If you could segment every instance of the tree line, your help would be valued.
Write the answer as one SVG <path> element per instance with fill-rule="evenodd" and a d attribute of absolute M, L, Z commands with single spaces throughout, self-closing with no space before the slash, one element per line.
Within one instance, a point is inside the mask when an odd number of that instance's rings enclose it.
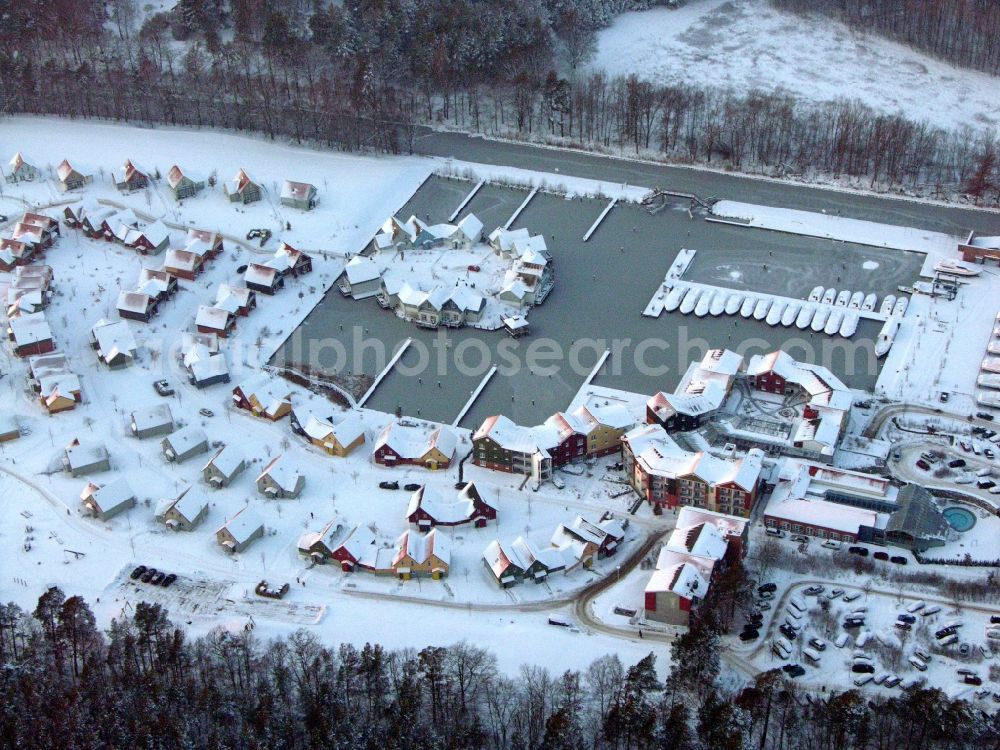
<path fill-rule="evenodd" d="M 993 0 L 772 0 L 777 7 L 801 13 L 821 13 L 832 16 L 858 29 L 875 32 L 955 64 L 996 75 L 1000 74 L 1000 5 Z"/>
<path fill-rule="evenodd" d="M 597 30 L 622 10 L 652 4 L 638 0 L 354 0 L 339 5 L 317 0 L 181 0 L 173 10 L 138 21 L 136 0 L 58 0 L 0 0 L 0 110 L 246 131 L 351 150 L 411 151 L 420 125 L 444 126 L 484 133 L 781 176 L 847 178 L 874 187 L 947 197 L 962 192 L 977 202 L 1000 204 L 1000 172 L 996 134 L 969 128 L 953 131 L 877 111 L 857 101 L 803 102 L 781 92 L 736 92 L 687 84 L 658 85 L 635 77 L 611 77 L 582 67 L 593 52 Z"/>
<path fill-rule="evenodd" d="M 642 750 L 792 750 L 923 750 L 1000 747 L 1000 720 L 932 689 L 871 696 L 852 690 L 808 698 L 778 670 L 767 672 L 734 693 L 720 678 L 720 631 L 711 609 L 670 646 L 671 669 L 663 681 L 657 674 L 655 650 L 632 666 L 611 655 L 557 675 L 539 665 L 525 665 L 515 674 L 503 674 L 490 650 L 464 641 L 447 647 L 391 650 L 377 644 L 326 646 L 305 630 L 264 643 L 249 628 L 236 632 L 220 629 L 191 641 L 159 605 L 140 602 L 101 632 L 86 601 L 53 588 L 44 592 L 30 614 L 12 603 L 0 607 L 0 748 L 268 748 L 395 749 Z"/>

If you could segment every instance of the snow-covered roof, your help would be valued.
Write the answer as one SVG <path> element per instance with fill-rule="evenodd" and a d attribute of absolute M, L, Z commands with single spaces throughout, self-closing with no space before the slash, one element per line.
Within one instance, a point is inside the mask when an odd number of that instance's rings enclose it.
<path fill-rule="evenodd" d="M 456 500 L 446 500 L 438 489 L 423 485 L 411 495 L 406 514 L 408 518 L 419 509 L 424 511 L 436 522 L 446 524 L 460 523 L 471 519 L 476 512 L 476 505 L 468 489 L 471 483 L 460 491 Z"/>
<path fill-rule="evenodd" d="M 477 218 L 474 214 L 470 213 L 461 220 L 457 226 L 467 237 L 474 241 L 478 240 L 481 235 L 484 226 L 482 221 Z"/>
<path fill-rule="evenodd" d="M 10 320 L 9 325 L 16 344 L 21 347 L 41 342 L 52 340 L 52 333 L 43 312 L 24 314 Z"/>
<path fill-rule="evenodd" d="M 299 182 L 288 180 L 284 180 L 281 192 L 281 198 L 297 200 L 307 200 L 316 192 L 316 188 L 311 184 L 303 182 Z"/>
<path fill-rule="evenodd" d="M 449 565 L 451 557 L 451 540 L 437 529 L 433 529 L 425 535 L 411 530 L 404 531 L 397 540 L 397 551 L 393 564 L 397 564 L 406 556 L 410 556 L 417 564 L 424 564 L 433 556 L 437 558 L 445 565 Z"/>
<path fill-rule="evenodd" d="M 257 478 L 257 481 L 266 476 L 269 476 L 279 488 L 285 491 L 295 491 L 299 480 L 302 476 L 295 465 L 292 459 L 282 460 L 284 453 L 272 459 Z"/>
<path fill-rule="evenodd" d="M 216 454 L 206 463 L 204 469 L 211 465 L 227 478 L 231 478 L 244 461 L 244 455 L 237 447 L 231 446 L 225 446 L 218 450 Z"/>
<path fill-rule="evenodd" d="M 197 312 L 196 319 L 196 325 L 211 328 L 220 331 L 224 331 L 234 313 L 219 307 L 200 305 Z"/>
<path fill-rule="evenodd" d="M 73 470 L 99 462 L 107 460 L 109 456 L 107 448 L 101 443 L 75 439 L 64 449 L 68 465 Z"/>
<path fill-rule="evenodd" d="M 135 339 L 127 322 L 123 320 L 112 322 L 102 319 L 92 329 L 93 338 L 97 344 L 99 356 L 106 361 L 112 360 L 119 354 L 123 354 L 130 358 L 134 358 L 137 347 Z"/>
<path fill-rule="evenodd" d="M 168 404 L 158 404 L 153 406 L 140 408 L 133 411 L 131 415 L 132 420 L 137 430 L 141 431 L 166 425 L 172 424 L 172 415 Z"/>
<path fill-rule="evenodd" d="M 425 428 L 393 421 L 384 428 L 377 438 L 373 447 L 373 452 L 384 446 L 388 447 L 401 458 L 413 460 L 421 458 L 431 450 L 436 449 L 449 458 L 454 455 L 457 444 L 457 436 L 453 431 L 445 427 L 440 427 L 428 433 Z"/>
<path fill-rule="evenodd" d="M 194 228 L 188 230 L 185 240 L 185 249 L 200 255 L 205 255 L 215 249 L 221 242 L 220 235 L 216 231 Z"/>
<path fill-rule="evenodd" d="M 174 511 L 190 522 L 197 518 L 208 505 L 207 499 L 201 491 L 193 487 L 187 487 L 170 506 Z"/>
<path fill-rule="evenodd" d="M 271 286 L 279 272 L 275 268 L 255 263 L 250 263 L 244 275 L 244 280 L 246 284 L 255 284 L 263 286 Z"/>
<path fill-rule="evenodd" d="M 203 443 L 207 444 L 208 438 L 205 432 L 200 428 L 194 425 L 188 425 L 176 431 L 164 438 L 164 443 L 168 445 L 176 454 L 182 454 L 198 446 Z"/>
<path fill-rule="evenodd" d="M 191 272 L 195 270 L 202 261 L 202 255 L 192 251 L 183 249 L 169 248 L 164 257 L 164 264 L 165 268 L 177 269 Z"/>
<path fill-rule="evenodd" d="M 645 588 L 645 592 L 650 593 L 670 592 L 687 599 L 702 598 L 706 595 L 709 587 L 709 580 L 698 566 L 688 561 L 678 560 L 668 567 L 655 570 Z"/>
<path fill-rule="evenodd" d="M 196 382 L 202 382 L 217 377 L 228 374 L 229 370 L 225 355 L 221 353 L 217 353 L 204 357 L 199 357 L 193 361 L 188 366 L 190 371 Z"/>
<path fill-rule="evenodd" d="M 129 502 L 135 498 L 135 494 L 125 477 L 120 477 L 90 493 L 90 497 L 100 511 L 106 513 L 111 511 Z"/>
<path fill-rule="evenodd" d="M 132 291 L 120 291 L 117 302 L 117 309 L 121 311 L 139 313 L 145 313 L 148 309 L 152 301 L 152 296 L 144 292 Z"/>
<path fill-rule="evenodd" d="M 721 560 L 725 555 L 728 548 L 728 541 L 716 527 L 709 523 L 703 522 L 690 527 L 677 527 L 668 538 L 665 549 L 684 552 L 717 560 Z"/>
<path fill-rule="evenodd" d="M 67 159 L 64 159 L 56 169 L 59 180 L 64 181 L 74 173 L 72 172 L 78 172 Z"/>
<path fill-rule="evenodd" d="M 378 264 L 369 258 L 359 255 L 354 257 L 345 265 L 344 270 L 350 284 L 358 284 L 379 278 L 381 273 Z"/>
<path fill-rule="evenodd" d="M 242 509 L 225 523 L 218 531 L 226 528 L 239 545 L 249 540 L 252 535 L 264 526 L 262 519 L 253 511 L 247 506 Z"/>
<path fill-rule="evenodd" d="M 240 168 L 228 185 L 230 192 L 241 193 L 248 187 L 255 184 L 247 174 L 244 169 Z"/>

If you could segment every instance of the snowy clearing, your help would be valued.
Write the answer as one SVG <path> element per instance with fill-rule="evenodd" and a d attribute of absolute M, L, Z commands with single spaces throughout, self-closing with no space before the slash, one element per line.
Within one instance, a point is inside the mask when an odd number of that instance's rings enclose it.
<path fill-rule="evenodd" d="M 634 74 L 660 84 L 681 83 L 729 87 L 738 92 L 781 89 L 803 99 L 819 102 L 846 97 L 856 98 L 879 111 L 899 114 L 949 129 L 964 126 L 984 129 L 997 126 L 998 118 L 996 104 L 997 78 L 946 64 L 904 46 L 874 36 L 866 37 L 824 16 L 808 18 L 775 10 L 759 0 L 694 0 L 678 10 L 662 8 L 624 14 L 600 34 L 592 69 L 604 69 L 614 75 Z"/>

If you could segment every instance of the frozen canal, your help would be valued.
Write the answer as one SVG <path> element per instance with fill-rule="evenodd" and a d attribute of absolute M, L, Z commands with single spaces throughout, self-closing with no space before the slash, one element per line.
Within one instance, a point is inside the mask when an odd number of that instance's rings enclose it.
<path fill-rule="evenodd" d="M 607 200 L 565 199 L 539 192 L 512 226 L 544 234 L 555 263 L 556 285 L 543 306 L 530 310 L 531 336 L 514 342 L 502 333 L 471 329 L 426 331 L 379 308 L 373 298 L 355 303 L 333 289 L 307 318 L 300 329 L 302 342 L 335 339 L 354 355 L 358 336 L 371 340 L 359 360 L 361 370 L 374 376 L 381 346 L 389 353 L 409 337 L 415 341 L 365 406 L 451 423 L 492 364 L 501 366 L 460 424 L 472 428 L 490 414 L 503 413 L 521 423 L 535 423 L 567 405 L 606 348 L 621 352 L 609 358 L 593 382 L 644 393 L 673 388 L 690 360 L 700 357 L 705 346 L 733 346 L 752 340 L 750 354 L 789 344 L 793 355 L 803 357 L 811 350 L 850 385 L 870 389 L 877 376 L 877 365 L 864 353 L 852 357 L 846 353 L 869 343 L 878 333 L 878 324 L 863 320 L 851 342 L 814 333 L 731 316 L 697 318 L 674 313 L 650 319 L 641 314 L 679 249 L 688 246 L 699 251 L 685 279 L 804 298 L 815 284 L 885 294 L 916 278 L 920 256 L 708 222 L 697 214 L 689 219 L 685 204 L 650 215 L 644 208 L 622 204 L 613 209 L 586 244 L 581 238 L 607 204 Z M 413 214 L 432 222 L 443 222 L 472 188 L 472 183 L 434 177 L 427 181 L 398 213 L 403 218 Z M 524 190 L 485 185 L 458 217 L 474 212 L 489 229 L 506 222 L 528 193 Z M 287 345 L 275 355 L 275 361 L 302 361 L 303 354 Z M 533 371 L 524 365 L 528 349 L 536 346 L 537 365 L 559 371 Z M 335 356 L 332 349 L 316 356 L 321 367 L 332 367 Z M 464 353 L 465 373 L 455 367 L 455 352 Z M 576 341 L 574 356 L 544 357 L 554 348 L 569 356 Z M 522 366 L 506 367 L 515 358 Z M 847 359 L 855 364 L 845 371 Z M 539 352 L 542 341 L 551 343 Z"/>

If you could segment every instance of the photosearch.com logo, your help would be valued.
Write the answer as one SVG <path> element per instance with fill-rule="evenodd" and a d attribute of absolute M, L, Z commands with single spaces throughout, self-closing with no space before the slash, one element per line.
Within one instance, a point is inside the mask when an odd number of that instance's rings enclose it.
<path fill-rule="evenodd" d="M 498 375 L 511 377 L 526 371 L 538 376 L 571 375 L 587 378 L 605 352 L 609 353 L 602 372 L 611 377 L 633 372 L 652 378 L 683 372 L 691 362 L 702 360 L 709 350 L 723 348 L 717 343 L 694 334 L 689 326 L 679 326 L 676 339 L 645 337 L 640 339 L 579 337 L 568 344 L 548 337 L 509 338 L 500 333 L 439 330 L 429 339 L 413 336 L 400 355 L 404 342 L 389 342 L 367 334 L 363 326 L 353 326 L 344 337 L 311 338 L 297 329 L 281 347 L 279 359 L 289 366 L 303 368 L 315 374 L 377 374 L 394 362 L 394 372 L 406 377 L 446 377 L 457 374 L 469 378 L 482 377 L 496 366 Z M 826 367 L 838 375 L 876 377 L 879 365 L 872 339 L 814 339 L 792 336 L 777 342 L 751 337 L 728 347 L 746 359 L 781 348 L 799 362 Z"/>

